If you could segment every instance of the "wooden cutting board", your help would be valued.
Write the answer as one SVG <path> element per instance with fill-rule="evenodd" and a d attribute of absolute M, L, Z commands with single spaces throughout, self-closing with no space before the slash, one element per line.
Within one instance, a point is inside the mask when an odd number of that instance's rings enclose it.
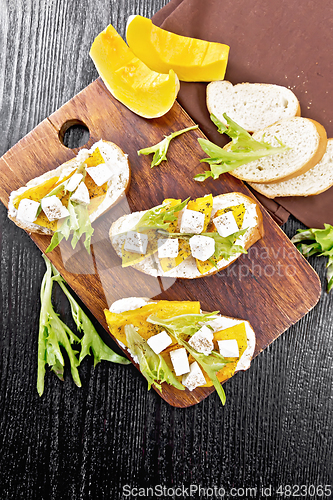
<path fill-rule="evenodd" d="M 81 242 L 74 252 L 66 242 L 47 256 L 103 327 L 107 329 L 103 310 L 121 297 L 138 296 L 172 300 L 199 300 L 204 311 L 220 310 L 222 314 L 249 320 L 255 330 L 257 339 L 255 355 L 262 351 L 282 333 L 314 307 L 319 299 L 321 288 L 318 276 L 263 208 L 265 236 L 229 267 L 213 276 L 194 280 L 178 280 L 150 277 L 130 268 L 122 269 L 120 260 L 113 250 L 108 238 L 108 231 L 113 221 L 125 213 L 148 209 L 161 203 L 164 198 L 195 198 L 210 193 L 217 195 L 235 190 L 254 197 L 241 181 L 227 174 L 218 179 L 199 183 L 193 180 L 195 174 L 207 168 L 199 160 L 205 156 L 196 139 L 204 136 L 198 128 L 172 141 L 168 154 L 168 161 L 153 169 L 150 168 L 151 157 L 137 155 L 138 150 L 156 143 L 171 132 L 193 125 L 193 122 L 177 102 L 165 116 L 151 121 L 138 117 L 111 96 L 101 80 L 97 79 L 90 85 L 46 119 L 13 147 L 0 160 L 0 199 L 7 207 L 9 194 L 37 176 L 72 158 L 79 151 L 66 148 L 61 141 L 65 128 L 74 123 L 84 123 L 91 133 L 86 148 L 101 138 L 115 142 L 128 154 L 132 172 L 131 185 L 127 196 L 116 206 L 95 222 L 91 256 L 86 253 Z M 193 391 L 177 391 L 165 384 L 161 396 L 171 405 L 185 407 L 195 404 L 210 394 L 215 388 L 199 388 Z M 33 234 L 30 236 L 44 253 L 49 243 L 50 237 Z"/>

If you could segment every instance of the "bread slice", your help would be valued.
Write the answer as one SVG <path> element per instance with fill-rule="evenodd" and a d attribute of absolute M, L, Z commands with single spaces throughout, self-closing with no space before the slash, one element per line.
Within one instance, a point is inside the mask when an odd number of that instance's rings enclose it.
<path fill-rule="evenodd" d="M 49 228 L 41 226 L 32 222 L 26 222 L 17 218 L 17 209 L 14 205 L 15 199 L 22 194 L 33 187 L 37 187 L 44 182 L 56 176 L 59 176 L 59 182 L 75 170 L 80 164 L 84 160 L 98 147 L 105 161 L 113 165 L 115 174 L 109 182 L 108 180 L 107 191 L 104 199 L 90 215 L 90 222 L 93 222 L 121 199 L 129 189 L 131 171 L 127 156 L 116 144 L 108 141 L 100 140 L 93 145 L 89 150 L 85 149 L 81 149 L 77 156 L 59 166 L 55 169 L 49 171 L 38 177 L 31 180 L 24 186 L 15 191 L 11 192 L 8 205 L 8 217 L 19 227 L 31 233 L 35 233 L 52 235 L 53 231 Z"/>
<path fill-rule="evenodd" d="M 326 150 L 327 142 L 327 136 L 326 131 L 322 125 L 315 121 L 307 118 L 299 117 L 294 117 L 288 119 L 282 120 L 268 127 L 253 134 L 254 140 L 268 142 L 274 146 L 278 146 L 280 141 L 291 149 L 278 154 L 267 156 L 243 165 L 230 172 L 233 176 L 248 182 L 265 183 L 276 182 L 282 180 L 287 180 L 300 175 L 308 171 L 321 160 Z M 231 146 L 229 142 L 225 147 L 226 151 Z"/>
<path fill-rule="evenodd" d="M 249 321 L 237 318 L 217 314 L 211 322 L 211 327 L 214 333 L 223 330 L 230 328 L 239 324 L 244 323 L 246 332 L 247 342 L 247 347 L 239 359 L 234 372 L 243 371 L 247 370 L 250 366 L 254 353 L 256 342 L 256 338 L 254 330 Z M 145 297 L 126 297 L 128 298 L 123 298 L 116 301 L 110 306 L 109 311 L 116 314 L 122 314 L 128 311 L 134 311 L 134 315 L 137 309 L 139 313 L 143 312 L 141 308 L 148 304 L 158 303 L 160 301 L 155 301 Z M 121 348 L 129 351 L 128 347 L 115 337 Z M 203 311 L 204 315 L 208 311 Z"/>
<path fill-rule="evenodd" d="M 249 183 L 255 190 L 269 198 L 293 196 L 310 196 L 320 194 L 333 186 L 333 138 L 327 140 L 327 148 L 325 153 L 321 160 L 314 167 L 303 174 L 288 180 L 275 183 L 264 184 L 260 183 Z"/>
<path fill-rule="evenodd" d="M 218 262 L 217 267 L 203 274 L 198 270 L 195 259 L 191 256 L 169 271 L 165 272 L 163 271 L 158 258 L 154 254 L 148 256 L 142 261 L 132 266 L 136 269 L 144 273 L 155 277 L 159 276 L 177 278 L 192 279 L 204 277 L 212 275 L 225 268 L 237 259 L 241 254 L 234 255 L 227 260 L 223 259 Z M 255 212 L 254 218 L 255 226 L 249 228 L 246 232 L 236 244 L 241 244 L 246 250 L 262 237 L 264 233 L 262 215 L 258 204 L 251 198 L 241 193 L 232 192 L 213 197 L 213 207 L 211 215 L 211 220 L 217 211 L 235 205 L 244 204 L 246 210 Z M 141 211 L 123 216 L 112 224 L 109 233 L 110 240 L 116 252 L 121 259 L 122 256 L 122 247 L 126 237 L 126 233 L 131 230 L 139 221 L 146 211 Z M 254 206 L 254 209 L 249 208 Z"/>
<path fill-rule="evenodd" d="M 222 114 L 225 113 L 239 125 L 249 132 L 254 132 L 265 128 L 282 119 L 290 118 L 301 114 L 299 102 L 294 93 L 289 89 L 285 87 L 272 84 L 246 83 L 242 83 L 234 85 L 228 81 L 218 81 L 210 83 L 207 87 L 206 96 L 207 105 L 209 112 L 214 114 L 223 123 L 227 124 Z"/>

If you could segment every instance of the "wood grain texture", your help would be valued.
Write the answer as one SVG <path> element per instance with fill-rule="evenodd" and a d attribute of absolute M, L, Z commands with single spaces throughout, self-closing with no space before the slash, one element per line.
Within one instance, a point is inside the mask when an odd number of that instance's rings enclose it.
<path fill-rule="evenodd" d="M 325 293 L 325 259 L 312 258 L 310 262 L 322 278 L 323 290 L 319 304 L 256 358 L 248 372 L 238 374 L 226 384 L 227 404 L 223 409 L 215 393 L 198 405 L 187 409 L 173 408 L 152 391 L 148 393 L 145 381 L 135 368 L 102 363 L 94 369 L 91 359 L 84 360 L 81 372 L 82 388 L 74 387 L 67 369 L 64 384 L 48 373 L 43 397 L 39 398 L 36 391 L 37 341 L 40 284 L 45 269 L 40 251 L 27 235 L 7 219 L 5 207 L 0 204 L 0 264 L 1 268 L 0 307 L 0 498 L 5 500 L 68 499 L 121 499 L 124 485 L 147 487 L 160 484 L 170 487 L 177 485 L 223 486 L 229 493 L 231 487 L 258 487 L 262 485 L 311 484 L 327 484 L 332 479 L 332 399 L 333 305 L 332 296 Z M 127 14 L 135 12 L 150 16 L 165 4 L 165 0 L 119 1 L 19 1 L 0 0 L 0 16 L 1 66 L 4 70 L 0 74 L 0 156 L 44 119 L 93 81 L 97 75 L 87 55 L 94 36 L 111 20 L 123 36 Z M 71 326 L 69 306 L 58 289 L 55 295 L 55 307 L 65 321 Z M 289 238 L 302 225 L 291 218 L 283 228 Z M 96 324 L 101 337 L 106 332 Z M 112 341 L 105 337 L 113 348 L 117 349 Z"/>
<path fill-rule="evenodd" d="M 212 276 L 193 280 L 157 279 L 130 268 L 122 269 L 120 260 L 115 253 L 108 238 L 109 228 L 122 214 L 147 209 L 162 203 L 165 198 L 185 199 L 190 195 L 192 199 L 210 193 L 217 195 L 234 191 L 253 196 L 242 182 L 232 176 L 224 175 L 219 180 L 200 183 L 193 180 L 194 174 L 202 170 L 200 159 L 204 156 L 196 138 L 204 137 L 199 129 L 191 131 L 172 143 L 168 151 L 168 161 L 151 170 L 151 158 L 137 155 L 137 151 L 148 144 L 155 144 L 174 131 L 194 125 L 192 121 L 177 103 L 162 118 L 147 120 L 135 115 L 110 95 L 102 82 L 98 79 L 45 120 L 7 152 L 0 160 L 0 199 L 6 204 L 10 192 L 25 184 L 30 180 L 56 167 L 71 158 L 73 153 L 60 142 L 61 132 L 67 124 L 77 121 L 86 125 L 90 133 L 87 148 L 100 139 L 110 140 L 119 145 L 128 156 L 131 167 L 131 182 L 127 197 L 94 223 L 91 257 L 87 254 L 82 243 L 74 252 L 68 242 L 61 243 L 56 251 L 50 254 L 49 258 L 97 319 L 107 329 L 103 311 L 117 299 L 130 296 L 141 296 L 174 300 L 199 300 L 203 309 L 207 311 L 219 310 L 222 314 L 249 320 L 256 333 L 256 355 L 264 349 L 283 332 L 313 308 L 319 299 L 320 285 L 318 277 L 282 231 L 263 210 L 264 237 L 229 267 Z M 187 407 L 200 401 L 212 392 L 215 388 L 199 388 L 194 391 L 178 391 L 165 383 L 161 396 L 173 406 Z M 43 252 L 49 244 L 50 237 L 32 234 L 32 238 Z"/>

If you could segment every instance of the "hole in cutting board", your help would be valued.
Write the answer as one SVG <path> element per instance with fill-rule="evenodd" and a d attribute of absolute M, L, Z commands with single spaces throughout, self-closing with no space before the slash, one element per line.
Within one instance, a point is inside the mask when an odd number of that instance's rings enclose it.
<path fill-rule="evenodd" d="M 63 124 L 59 132 L 59 139 L 62 144 L 66 147 L 72 149 L 79 148 L 83 146 L 88 142 L 90 135 L 89 129 L 82 121 L 75 119 L 67 121 Z"/>

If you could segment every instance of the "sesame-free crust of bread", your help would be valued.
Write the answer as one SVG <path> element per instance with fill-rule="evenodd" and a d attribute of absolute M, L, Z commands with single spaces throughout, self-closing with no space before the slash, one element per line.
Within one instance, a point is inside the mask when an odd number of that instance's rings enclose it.
<path fill-rule="evenodd" d="M 304 197 L 317 195 L 327 190 L 333 186 L 333 138 L 327 140 L 327 148 L 325 153 L 321 160 L 311 169 L 301 175 L 285 181 L 283 180 L 276 183 L 269 183 L 265 184 L 261 183 L 249 183 L 252 188 L 269 198 L 296 196 L 300 196 Z"/>

